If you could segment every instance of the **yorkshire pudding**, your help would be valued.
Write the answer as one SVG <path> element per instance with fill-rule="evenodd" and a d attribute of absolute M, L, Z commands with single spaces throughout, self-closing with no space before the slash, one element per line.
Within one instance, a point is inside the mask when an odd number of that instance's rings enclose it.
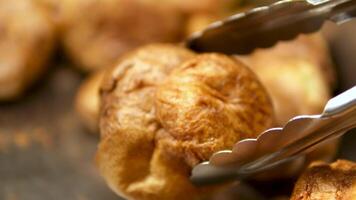
<path fill-rule="evenodd" d="M 60 11 L 62 38 L 64 49 L 73 61 L 82 69 L 86 71 L 92 71 L 112 65 L 120 55 L 127 51 L 142 45 L 153 42 L 171 42 L 177 41 L 180 37 L 180 31 L 183 21 L 182 14 L 176 9 L 171 6 L 153 1 L 127 0 L 62 0 Z"/>
<path fill-rule="evenodd" d="M 93 73 L 81 83 L 75 98 L 75 109 L 78 115 L 81 122 L 90 132 L 94 133 L 98 132 L 99 115 L 100 103 L 99 90 L 101 82 L 104 76 L 105 70 L 100 70 Z"/>
<path fill-rule="evenodd" d="M 45 70 L 45 65 L 49 58 L 54 44 L 54 36 L 55 34 L 54 27 L 43 10 L 38 7 L 34 1 L 30 0 L 18 0 L 14 1 L 0 0 L 0 100 L 11 100 L 21 95 L 39 76 Z"/>
<path fill-rule="evenodd" d="M 356 164 L 350 161 L 343 160 L 339 160 L 331 164 L 320 162 L 316 162 L 311 164 L 310 166 L 299 179 L 296 184 L 291 200 L 356 200 Z"/>
<path fill-rule="evenodd" d="M 97 163 L 102 174 L 113 191 L 122 196 L 129 199 L 197 199 L 208 194 L 219 186 L 196 188 L 189 180 L 189 175 L 192 168 L 196 163 L 208 159 L 211 154 L 218 150 L 231 148 L 234 143 L 246 137 L 255 137 L 263 130 L 271 126 L 273 119 L 273 109 L 267 93 L 253 73 L 243 64 L 228 56 L 217 54 L 207 54 L 197 55 L 183 48 L 165 44 L 157 44 L 143 47 L 123 57 L 113 69 L 104 77 L 101 93 L 102 103 L 100 121 L 101 140 L 97 153 Z"/>

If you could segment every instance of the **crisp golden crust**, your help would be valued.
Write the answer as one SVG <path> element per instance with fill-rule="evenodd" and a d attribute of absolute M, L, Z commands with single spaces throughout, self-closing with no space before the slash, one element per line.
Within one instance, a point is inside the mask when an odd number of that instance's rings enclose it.
<path fill-rule="evenodd" d="M 163 6 L 155 1 L 125 0 L 63 0 L 61 4 L 60 14 L 62 29 L 62 39 L 63 45 L 67 53 L 78 66 L 87 71 L 94 70 L 112 65 L 120 55 L 141 45 L 153 42 L 169 42 L 176 41 L 180 36 L 180 28 L 183 22 L 181 13 L 169 5 Z"/>
<path fill-rule="evenodd" d="M 222 117 L 226 112 L 236 117 L 238 108 L 232 108 L 239 90 L 246 90 L 242 87 L 237 86 L 245 80 L 251 81 L 253 86 L 243 84 L 244 87 L 253 88 L 247 90 L 259 94 L 261 89 L 263 98 L 269 99 L 266 94 L 252 73 L 246 70 L 244 66 L 224 56 L 215 54 L 195 57 L 195 54 L 186 49 L 170 45 L 155 44 L 143 47 L 124 57 L 106 76 L 102 85 L 102 102 L 100 122 L 101 140 L 97 154 L 97 162 L 101 173 L 105 178 L 108 184 L 116 193 L 129 199 L 198 199 L 221 186 L 204 187 L 200 188 L 193 186 L 189 179 L 191 167 L 183 155 L 167 149 L 167 139 L 171 138 L 173 127 L 167 125 L 168 120 L 164 114 L 164 108 L 157 108 L 163 105 L 156 99 L 165 88 L 157 88 L 162 85 L 173 85 L 172 81 L 181 74 L 200 86 L 195 91 L 193 86 L 188 88 L 190 94 L 200 95 L 199 92 L 208 92 L 209 88 L 222 89 L 219 95 L 227 100 L 226 107 L 231 107 L 229 112 L 227 108 L 214 112 Z M 204 65 L 209 63 L 213 64 L 207 68 L 223 71 L 215 77 L 207 74 L 206 79 L 214 80 L 214 85 L 204 87 L 200 85 L 206 83 L 193 80 L 194 76 L 188 74 L 184 66 L 189 66 L 193 62 L 202 63 L 199 69 L 191 71 L 204 76 Z M 211 125 L 212 119 L 202 115 L 200 120 L 196 118 L 201 124 L 206 118 L 207 126 Z M 231 136 L 232 132 L 226 131 L 219 133 L 237 140 L 241 137 Z M 193 139 L 200 138 L 205 139 L 197 134 L 196 138 L 188 130 L 185 135 Z M 246 94 L 245 98 L 258 100 L 260 95 L 251 94 L 250 98 Z M 188 102 L 182 102 L 183 104 L 175 109 L 184 111 L 184 105 L 190 106 Z M 174 72 L 167 82 L 164 82 L 173 69 L 178 67 L 180 69 Z M 243 107 L 249 109 L 249 105 L 239 105 L 242 112 L 246 111 Z M 220 148 L 231 148 L 230 144 L 221 144 Z M 253 127 L 247 134 L 254 135 L 253 131 L 260 128 Z M 201 107 L 197 105 L 196 110 L 207 109 L 207 107 Z M 217 127 L 221 129 L 221 121 L 216 121 Z M 212 101 L 217 102 L 216 97 L 209 97 Z M 215 133 L 210 136 L 224 138 Z M 183 137 L 184 133 L 180 131 L 179 136 Z M 189 120 L 185 119 L 187 123 L 193 125 Z M 239 123 L 247 123 L 238 119 Z M 234 134 L 238 135 L 242 132 L 238 131 Z M 250 117 L 248 112 L 245 117 Z M 226 82 L 221 78 L 227 78 Z M 268 102 L 265 106 L 271 106 Z M 261 121 L 271 121 L 271 119 Z M 241 77 L 237 74 L 241 73 Z M 182 89 L 186 86 L 182 85 Z M 244 103 L 248 104 L 248 100 Z"/>
<path fill-rule="evenodd" d="M 156 97 L 156 108 L 157 116 L 165 130 L 169 133 L 169 137 L 165 136 L 164 141 L 168 148 L 173 148 L 173 151 L 184 156 L 185 160 L 192 166 L 202 161 L 208 160 L 211 155 L 218 150 L 229 149 L 238 141 L 245 138 L 254 138 L 268 127 L 272 126 L 273 112 L 270 100 L 262 86 L 252 72 L 241 63 L 229 57 L 218 54 L 206 54 L 198 56 L 186 62 L 180 67 L 172 73 L 167 81 L 159 87 Z"/>
<path fill-rule="evenodd" d="M 184 61 L 194 56 L 194 54 L 188 50 L 173 45 L 163 44 L 158 44 L 154 45 L 147 45 L 123 57 L 113 69 L 109 71 L 104 78 L 101 89 L 103 98 L 102 99 L 102 104 L 103 110 L 101 124 L 101 133 L 103 137 L 118 132 L 115 130 L 111 130 L 110 127 L 118 120 L 126 120 L 128 116 L 131 116 L 131 120 L 122 122 L 117 121 L 118 124 L 132 126 L 147 127 L 150 122 L 150 115 L 153 119 L 154 112 L 149 115 L 146 112 L 151 112 L 153 104 L 153 98 L 156 88 L 156 86 L 162 82 L 174 67 L 176 67 Z M 140 113 L 135 111 L 140 111 L 144 112 L 141 117 L 135 115 L 135 114 Z M 138 124 L 134 123 L 141 118 L 143 121 Z M 123 114 L 125 117 L 116 116 L 116 113 Z M 115 121 L 112 121 L 113 117 L 115 117 Z"/>
<path fill-rule="evenodd" d="M 356 200 L 356 164 L 352 162 L 344 160 L 339 160 L 331 164 L 319 162 L 312 163 L 310 167 L 306 171 L 299 179 L 296 184 L 291 200 Z"/>
<path fill-rule="evenodd" d="M 46 62 L 50 56 L 54 43 L 54 28 L 47 16 L 32 0 L 18 0 L 14 1 L 0 0 L 0 86 L 0 100 L 7 100 L 15 98 L 22 94 L 39 76 L 44 71 Z"/>
<path fill-rule="evenodd" d="M 75 98 L 75 108 L 81 121 L 86 128 L 90 131 L 94 133 L 98 133 L 99 131 L 98 125 L 99 121 L 100 98 L 99 94 L 99 90 L 101 82 L 104 76 L 105 70 L 100 71 L 96 72 L 91 75 L 86 79 L 83 82 L 79 88 Z"/>

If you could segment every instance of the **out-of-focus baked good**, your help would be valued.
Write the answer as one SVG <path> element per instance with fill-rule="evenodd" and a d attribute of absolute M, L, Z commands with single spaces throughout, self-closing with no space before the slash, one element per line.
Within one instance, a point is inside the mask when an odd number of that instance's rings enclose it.
<path fill-rule="evenodd" d="M 186 14 L 207 13 L 214 13 L 222 11 L 230 10 L 233 7 L 239 5 L 239 4 L 241 0 L 163 0 L 159 2 L 161 3 L 165 3 L 173 6 L 178 8 L 180 10 Z"/>
<path fill-rule="evenodd" d="M 191 15 L 187 20 L 185 31 L 186 37 L 188 37 L 190 36 L 194 33 L 198 31 L 200 31 L 207 27 L 207 26 L 213 22 L 218 20 L 222 18 L 221 14 L 211 13 L 196 13 L 198 14 Z"/>
<path fill-rule="evenodd" d="M 256 137 L 260 131 L 269 127 L 273 120 L 273 109 L 267 93 L 252 72 L 241 63 L 229 57 L 218 54 L 211 54 L 197 55 L 183 48 L 171 45 L 157 44 L 143 47 L 123 57 L 113 69 L 104 78 L 102 88 L 102 101 L 100 122 L 101 140 L 97 154 L 97 161 L 100 171 L 113 191 L 122 196 L 129 199 L 196 199 L 208 194 L 220 186 L 204 187 L 195 187 L 189 180 L 189 175 L 193 165 L 203 160 L 207 160 L 212 153 L 218 150 L 231 148 L 233 143 L 247 137 Z"/>
<path fill-rule="evenodd" d="M 322 162 L 318 162 L 312 163 L 309 167 L 299 179 L 296 184 L 292 195 L 291 200 L 356 200 L 356 164 L 352 162 L 344 160 L 339 160 L 331 164 L 327 164 Z"/>
<path fill-rule="evenodd" d="M 216 3 L 220 3 L 220 5 L 214 7 L 209 11 L 195 12 L 190 14 L 187 18 L 187 20 L 185 30 L 185 36 L 188 37 L 192 34 L 196 32 L 200 31 L 204 29 L 210 24 L 216 21 L 221 20 L 238 13 L 243 12 L 251 8 L 254 2 L 255 1 L 249 3 L 249 1 L 238 0 L 234 0 L 228 1 L 229 0 L 225 1 L 216 1 Z"/>
<path fill-rule="evenodd" d="M 14 1 L 0 0 L 0 100 L 10 100 L 19 96 L 34 82 L 45 69 L 45 66 L 51 54 L 53 48 L 55 31 L 53 25 L 46 14 L 37 5 L 33 0 L 18 0 Z"/>
<path fill-rule="evenodd" d="M 191 15 L 224 13 L 233 7 L 239 5 L 240 0 L 163 0 L 158 2 L 154 0 L 63 0 L 54 3 L 53 0 L 36 0 L 39 1 L 50 10 L 56 21 L 60 21 L 62 42 L 65 50 L 71 59 L 82 69 L 86 71 L 91 71 L 109 66 L 113 64 L 119 56 L 126 52 L 145 44 L 155 42 L 180 42 L 185 36 L 185 27 L 189 20 L 187 20 Z"/>
<path fill-rule="evenodd" d="M 56 31 L 59 31 L 60 28 L 59 28 L 61 20 L 60 15 L 61 10 L 62 0 L 30 0 L 35 2 L 37 2 L 36 3 L 49 17 L 53 24 L 55 24 Z"/>
<path fill-rule="evenodd" d="M 98 127 L 99 119 L 100 99 L 99 94 L 99 90 L 101 82 L 104 76 L 105 70 L 101 70 L 96 72 L 95 72 L 83 81 L 83 82 L 80 86 L 76 95 L 75 102 L 75 108 L 82 123 L 90 132 L 94 133 L 98 133 L 99 131 Z"/>
<path fill-rule="evenodd" d="M 109 66 L 115 62 L 120 55 L 127 51 L 142 45 L 153 42 L 172 42 L 177 41 L 181 36 L 181 28 L 184 22 L 182 13 L 177 9 L 167 4 L 163 4 L 150 0 L 146 1 L 136 0 L 62 0 L 61 4 L 60 13 L 62 34 L 61 36 L 63 45 L 66 52 L 75 63 L 84 70 L 91 71 Z"/>
<path fill-rule="evenodd" d="M 291 41 L 284 41 L 271 48 L 257 50 L 250 55 L 238 57 L 253 70 L 258 76 L 271 96 L 274 106 L 276 114 L 276 122 L 275 126 L 282 126 L 289 120 L 297 115 L 320 114 L 323 110 L 324 106 L 331 97 L 332 88 L 335 83 L 334 71 L 328 47 L 325 40 L 320 33 L 308 35 L 302 35 Z M 278 173 L 275 175 L 291 176 L 296 175 L 303 167 L 308 165 L 312 160 L 318 160 L 331 161 L 335 156 L 338 146 L 338 141 L 335 140 L 322 145 L 308 154 L 305 161 L 298 164 L 294 163 L 282 170 L 284 173 Z"/>
<path fill-rule="evenodd" d="M 274 47 L 267 49 L 258 50 L 250 55 L 244 57 L 240 57 L 259 77 L 267 89 L 271 96 L 276 110 L 277 121 L 277 125 L 284 125 L 290 119 L 295 116 L 305 114 L 318 114 L 322 112 L 324 106 L 331 96 L 331 86 L 335 79 L 333 75 L 333 68 L 327 44 L 319 33 L 310 35 L 303 35 L 292 41 L 281 42 Z"/>

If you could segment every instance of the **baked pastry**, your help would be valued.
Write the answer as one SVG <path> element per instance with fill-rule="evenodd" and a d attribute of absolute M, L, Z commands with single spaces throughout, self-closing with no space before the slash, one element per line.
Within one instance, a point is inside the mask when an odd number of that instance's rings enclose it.
<path fill-rule="evenodd" d="M 142 45 L 153 42 L 170 42 L 179 41 L 181 34 L 181 26 L 183 26 L 183 17 L 182 13 L 173 7 L 165 4 L 157 3 L 156 1 L 124 0 L 62 0 L 60 12 L 62 34 L 61 36 L 64 49 L 74 63 L 86 71 L 91 71 L 112 65 L 122 53 Z"/>
<path fill-rule="evenodd" d="M 37 5 L 33 0 L 18 0 L 14 1 L 0 0 L 0 100 L 10 100 L 20 96 L 40 75 L 45 69 L 46 64 L 51 54 L 54 44 L 54 37 L 55 33 L 53 25 L 48 18 L 48 16 Z"/>
<path fill-rule="evenodd" d="M 214 151 L 231 148 L 234 143 L 246 137 L 255 137 L 263 130 L 271 126 L 273 119 L 273 109 L 267 93 L 259 82 L 255 75 L 243 64 L 227 56 L 218 54 L 209 54 L 197 55 L 184 48 L 166 44 L 156 44 L 143 47 L 123 57 L 118 63 L 104 78 L 101 91 L 101 110 L 100 123 L 101 139 L 97 153 L 97 163 L 101 173 L 112 190 L 124 197 L 130 199 L 196 199 L 208 194 L 220 186 L 204 187 L 195 187 L 189 180 L 189 175 L 192 168 L 197 162 L 207 160 Z"/>
<path fill-rule="evenodd" d="M 75 102 L 75 108 L 82 123 L 90 132 L 94 133 L 98 133 L 99 129 L 98 130 L 99 116 L 100 102 L 99 91 L 100 85 L 104 75 L 105 70 L 100 70 L 95 72 L 83 81 L 83 82 L 80 86 L 76 95 Z"/>
<path fill-rule="evenodd" d="M 331 98 L 331 89 L 335 79 L 333 72 L 333 66 L 330 58 L 330 54 L 326 43 L 320 33 L 309 35 L 302 35 L 293 41 L 281 42 L 274 47 L 267 49 L 258 50 L 250 55 L 239 58 L 253 70 L 258 76 L 267 89 L 271 96 L 276 110 L 277 121 L 277 125 L 284 125 L 287 121 L 295 116 L 305 114 L 317 114 L 321 113 L 326 103 Z"/>
<path fill-rule="evenodd" d="M 327 164 L 322 162 L 316 162 L 311 164 L 310 166 L 299 179 L 296 184 L 292 195 L 291 200 L 356 200 L 356 164 L 352 162 L 344 160 L 339 160 L 331 164 Z"/>

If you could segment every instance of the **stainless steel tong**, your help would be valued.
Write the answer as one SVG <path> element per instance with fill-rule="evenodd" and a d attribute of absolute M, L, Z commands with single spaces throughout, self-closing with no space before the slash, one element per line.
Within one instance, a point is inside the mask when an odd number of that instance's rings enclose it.
<path fill-rule="evenodd" d="M 247 54 L 257 48 L 264 48 L 272 46 L 278 41 L 283 40 L 289 40 L 294 38 L 301 33 L 310 33 L 319 30 L 326 20 L 330 20 L 338 24 L 345 22 L 356 16 L 356 0 L 282 0 L 267 6 L 258 7 L 243 13 L 236 14 L 226 19 L 213 23 L 204 30 L 194 34 L 187 40 L 186 45 L 193 50 L 200 52 L 222 52 L 228 54 Z"/>
<path fill-rule="evenodd" d="M 311 150 L 319 144 L 338 137 L 356 126 L 356 86 L 328 101 L 322 114 L 314 115 L 298 116 L 292 119 L 282 128 L 275 128 L 265 131 L 256 139 L 247 139 L 236 143 L 232 150 L 225 150 L 217 152 L 207 161 L 198 165 L 192 170 L 191 181 L 196 184 L 206 184 L 235 179 L 242 179 L 289 161 Z M 246 54 L 257 48 L 264 48 L 272 46 L 278 41 L 292 39 L 301 33 L 310 33 L 320 29 L 325 20 L 331 20 L 339 24 L 349 20 L 356 15 L 356 0 L 283 0 L 271 5 L 256 8 L 246 12 L 235 15 L 224 20 L 213 23 L 206 29 L 193 35 L 186 43 L 189 48 L 202 52 L 221 52 L 231 54 Z"/>

